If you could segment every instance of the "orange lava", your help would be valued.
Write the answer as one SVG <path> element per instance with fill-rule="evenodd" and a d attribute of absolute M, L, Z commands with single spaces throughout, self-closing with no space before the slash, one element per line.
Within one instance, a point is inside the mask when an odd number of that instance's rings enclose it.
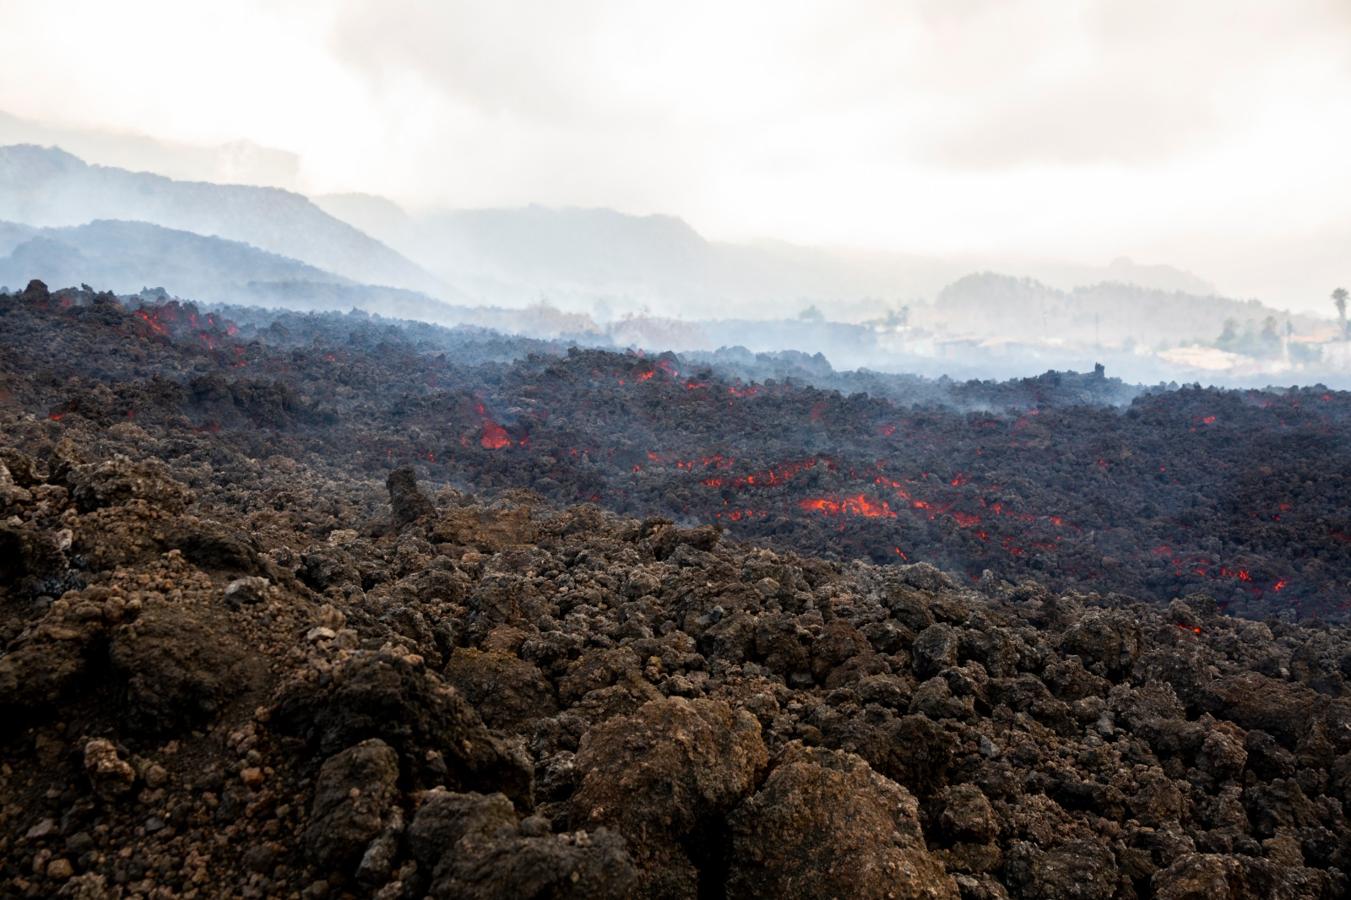
<path fill-rule="evenodd" d="M 820 512 L 827 515 L 844 515 L 871 518 L 895 518 L 896 514 L 885 501 L 875 501 L 862 494 L 837 499 L 827 498 L 811 498 L 801 501 L 799 505 L 803 510 Z"/>
<path fill-rule="evenodd" d="M 510 446 L 512 442 L 506 431 L 502 426 L 495 422 L 488 420 L 483 423 L 480 443 L 484 448 L 496 450 Z"/>

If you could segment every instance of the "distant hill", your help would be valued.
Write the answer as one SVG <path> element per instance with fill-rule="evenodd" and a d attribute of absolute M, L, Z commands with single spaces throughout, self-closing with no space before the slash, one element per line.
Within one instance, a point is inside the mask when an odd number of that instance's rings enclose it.
<path fill-rule="evenodd" d="M 35 277 L 53 285 L 93 284 L 120 294 L 136 294 L 144 288 L 163 288 L 171 295 L 202 302 L 309 311 L 346 311 L 354 308 L 388 317 L 406 318 L 446 325 L 464 325 L 548 337 L 595 335 L 599 332 L 590 318 L 539 305 L 518 309 L 449 304 L 419 292 L 397 288 L 361 284 L 310 265 L 241 243 L 138 222 L 99 220 L 79 227 L 39 228 L 0 221 L 0 286 L 18 290 Z"/>
<path fill-rule="evenodd" d="M 100 220 L 80 226 L 60 228 L 37 228 L 0 222 L 0 286 L 21 287 L 34 277 L 54 285 L 97 284 L 121 293 L 134 293 L 145 287 L 162 286 L 175 295 L 202 301 L 307 309 L 339 309 L 360 308 L 388 315 L 405 315 L 432 321 L 455 321 L 455 309 L 433 298 L 410 291 L 359 284 L 316 267 L 241 243 L 138 222 Z"/>
<path fill-rule="evenodd" d="M 1105 282 L 1064 291 L 1032 279 L 986 272 L 966 276 L 941 291 L 932 307 L 924 310 L 918 320 L 919 324 L 943 327 L 946 331 L 1014 340 L 1042 340 L 1056 338 L 1071 342 L 1118 344 L 1128 337 L 1147 345 L 1188 341 L 1214 342 L 1227 319 L 1233 319 L 1237 325 L 1262 322 L 1267 316 L 1275 316 L 1283 327 L 1288 318 L 1299 332 L 1314 328 L 1313 317 L 1289 314 L 1253 300 L 1241 301 L 1229 298 L 1147 288 L 1130 284 Z"/>
<path fill-rule="evenodd" d="M 484 302 L 518 305 L 546 298 L 565 307 L 615 315 L 643 311 L 684 318 L 721 317 L 729 313 L 757 317 L 792 315 L 810 304 L 828 305 L 833 317 L 858 321 L 876 316 L 883 310 L 936 295 L 942 288 L 980 266 L 968 260 L 947 260 L 895 253 L 864 253 L 802 246 L 779 241 L 740 243 L 710 241 L 680 218 L 660 215 L 635 216 L 603 208 L 551 208 L 539 206 L 505 209 L 454 210 L 412 216 L 387 199 L 362 193 L 316 197 L 322 208 L 390 244 L 443 279 L 464 287 Z M 1067 288 L 1111 280 L 1157 289 L 1209 294 L 1211 285 L 1190 273 L 1168 266 L 1145 266 L 1120 258 L 1107 267 L 1076 266 L 1053 263 L 1001 267 Z"/>
<path fill-rule="evenodd" d="M 205 145 L 184 143 L 132 132 L 47 123 L 22 117 L 0 110 L 0 145 L 24 144 L 59 147 L 89 163 L 139 171 L 148 170 L 173 179 L 219 183 L 262 185 L 294 190 L 300 174 L 300 158 L 296 154 L 244 140 Z"/>
<path fill-rule="evenodd" d="M 1173 266 L 1140 264 L 1127 257 L 1118 257 L 1104 267 L 1082 266 L 1053 263 L 1034 265 L 1005 264 L 997 268 L 1011 275 L 1029 277 L 1059 289 L 1068 291 L 1076 288 L 1103 283 L 1115 283 L 1168 292 L 1177 292 L 1200 296 L 1213 296 L 1218 293 L 1215 285 L 1187 271 Z"/>
<path fill-rule="evenodd" d="M 63 150 L 26 145 L 0 146 L 0 219 L 35 226 L 57 227 L 82 225 L 97 219 L 135 220 L 202 235 L 243 242 L 360 282 L 412 289 L 443 296 L 451 291 L 426 271 L 357 228 L 330 215 L 302 195 L 275 188 L 178 181 L 158 175 L 87 164 Z"/>

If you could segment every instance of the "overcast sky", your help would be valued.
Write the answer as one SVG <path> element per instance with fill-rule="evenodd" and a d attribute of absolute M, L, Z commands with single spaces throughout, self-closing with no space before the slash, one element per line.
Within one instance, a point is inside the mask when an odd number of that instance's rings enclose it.
<path fill-rule="evenodd" d="M 1313 308 L 1325 305 L 1331 278 L 1351 283 L 1351 0 L 933 0 L 929 2 L 536 2 L 186 0 L 0 0 L 0 111 L 60 125 L 136 132 L 202 145 L 244 139 L 298 154 L 300 190 L 377 192 L 411 207 L 567 204 L 679 215 L 712 238 L 764 237 L 928 254 L 1102 262 L 1119 255 L 1189 267 L 1231 293 Z"/>

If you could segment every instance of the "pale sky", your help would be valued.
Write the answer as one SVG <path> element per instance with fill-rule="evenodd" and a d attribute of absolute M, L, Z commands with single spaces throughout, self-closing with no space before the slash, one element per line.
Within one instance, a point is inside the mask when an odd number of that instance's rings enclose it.
<path fill-rule="evenodd" d="M 0 0 L 0 111 L 59 125 L 134 132 L 196 145 L 245 140 L 295 153 L 301 159 L 299 190 L 382 193 L 411 208 L 550 204 L 678 214 L 710 238 L 767 238 L 924 254 L 1105 263 L 1115 255 L 1187 267 L 1231 293 L 1320 311 L 1335 280 L 1351 283 L 1351 0 L 925 0 L 921 2 L 508 2 L 190 0 Z"/>

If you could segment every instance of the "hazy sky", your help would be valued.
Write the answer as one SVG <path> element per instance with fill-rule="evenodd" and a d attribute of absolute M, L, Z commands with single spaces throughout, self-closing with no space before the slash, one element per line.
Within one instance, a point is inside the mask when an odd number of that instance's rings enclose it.
<path fill-rule="evenodd" d="M 1105 262 L 1117 254 L 1190 267 L 1230 292 L 1314 307 L 1326 302 L 1325 280 L 1351 281 L 1351 0 L 933 0 L 929 2 L 506 2 L 186 0 L 0 0 L 0 110 L 56 124 L 132 131 L 195 144 L 248 139 L 301 157 L 299 188 L 313 192 L 358 190 L 387 195 L 410 207 L 575 204 L 681 215 L 710 237 L 766 237 L 922 253 Z"/>

